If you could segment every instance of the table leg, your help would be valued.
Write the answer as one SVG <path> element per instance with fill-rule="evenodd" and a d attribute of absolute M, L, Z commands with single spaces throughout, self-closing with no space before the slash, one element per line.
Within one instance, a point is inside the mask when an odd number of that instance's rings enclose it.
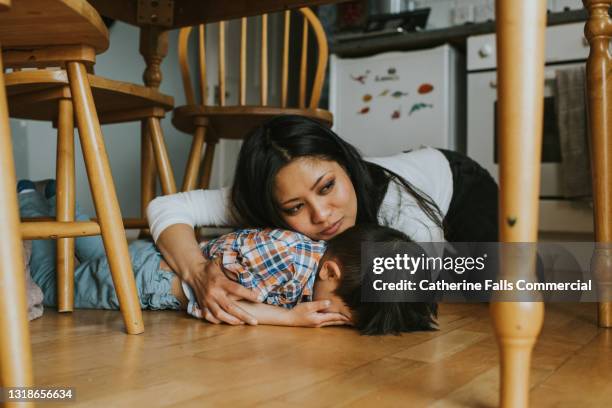
<path fill-rule="evenodd" d="M 19 225 L 19 215 L 16 192 L 16 186 L 12 144 L 10 134 L 8 110 L 5 91 L 2 61 L 0 48 L 0 198 L 0 217 L 2 224 L 0 231 L 0 369 L 3 387 L 27 387 L 33 385 L 32 361 L 28 321 L 22 244 Z M 16 406 L 21 404 L 7 404 L 7 406 Z"/>
<path fill-rule="evenodd" d="M 500 242 L 537 242 L 538 208 L 540 180 L 540 165 L 542 138 L 544 76 L 544 55 L 546 16 L 546 2 L 542 0 L 496 0 L 498 78 L 498 102 L 499 114 L 498 133 L 500 137 Z M 529 373 L 532 350 L 543 323 L 544 308 L 542 302 L 492 302 L 490 307 L 495 331 L 500 349 L 500 407 L 524 407 L 528 405 Z M 523 275 L 533 273 L 532 265 L 527 265 L 530 270 L 509 272 Z"/>
<path fill-rule="evenodd" d="M 147 66 L 143 74 L 143 80 L 146 86 L 158 89 L 162 80 L 161 63 L 167 54 L 168 48 L 168 40 L 167 31 L 160 27 L 156 26 L 145 26 L 140 29 L 140 44 L 139 49 L 141 54 L 145 60 Z"/>
<path fill-rule="evenodd" d="M 592 260 L 592 271 L 598 282 L 600 299 L 598 320 L 601 327 L 612 327 L 612 290 L 612 100 L 612 62 L 609 52 L 610 38 L 612 34 L 612 22 L 608 13 L 612 0 L 582 0 L 589 13 L 589 17 L 585 29 L 585 33 L 590 44 L 590 53 L 587 63 L 587 74 L 589 121 L 593 188 L 595 239 L 598 244 Z"/>

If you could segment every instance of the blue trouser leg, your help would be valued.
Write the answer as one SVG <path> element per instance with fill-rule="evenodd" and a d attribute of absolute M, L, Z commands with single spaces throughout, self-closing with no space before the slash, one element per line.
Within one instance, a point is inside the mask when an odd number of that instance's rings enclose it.
<path fill-rule="evenodd" d="M 96 236 L 80 237 L 75 239 L 75 252 L 76 256 L 81 263 L 89 259 L 93 259 L 106 256 L 103 242 L 101 236 L 97 235 Z M 78 205 L 76 205 L 76 210 L 75 219 L 78 221 L 89 221 L 90 217 L 83 213 L 81 211 Z M 47 200 L 51 215 L 55 218 L 56 210 L 56 198 L 53 196 Z"/>
<path fill-rule="evenodd" d="M 141 309 L 180 309 L 180 303 L 171 293 L 172 281 L 177 277 L 174 273 L 160 269 L 161 256 L 152 242 L 141 240 L 130 243 L 129 252 L 137 286 Z M 95 259 L 89 259 L 79 265 L 75 271 L 75 308 L 91 308 L 118 309 L 119 305 L 116 293 L 113 284 L 107 257 L 103 256 Z"/>
<path fill-rule="evenodd" d="M 76 252 L 81 262 L 75 269 L 75 308 L 118 309 L 119 305 L 102 241 L 99 237 L 76 238 Z M 146 241 L 136 241 L 129 245 L 129 251 L 142 309 L 179 309 L 180 303 L 171 293 L 172 282 L 175 277 L 174 273 L 160 269 L 161 256 L 152 242 Z M 56 292 L 56 244 L 54 240 L 34 240 L 32 247 L 32 256 L 30 262 L 30 267 L 33 280 L 40 286 L 44 294 L 44 305 L 53 306 L 57 305 Z M 21 216 L 28 217 L 54 216 L 55 212 L 54 198 L 47 201 L 36 191 L 19 194 Z M 77 214 L 77 221 L 90 219 L 85 215 Z"/>

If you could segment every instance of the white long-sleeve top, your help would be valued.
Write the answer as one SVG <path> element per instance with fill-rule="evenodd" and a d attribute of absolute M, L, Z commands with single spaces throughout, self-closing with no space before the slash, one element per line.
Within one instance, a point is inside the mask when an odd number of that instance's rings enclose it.
<path fill-rule="evenodd" d="M 175 224 L 187 224 L 193 227 L 200 226 L 238 226 L 231 213 L 230 188 L 223 188 L 214 190 L 199 190 L 158 197 L 148 205 L 147 214 L 151 233 L 155 241 L 166 228 Z M 381 166 L 403 177 L 415 187 L 429 196 L 438 205 L 443 217 L 447 213 L 453 193 L 453 178 L 449 163 L 441 152 L 432 148 L 422 148 L 409 152 L 387 157 L 364 159 Z M 378 220 L 381 225 L 389 226 L 399 230 L 406 234 L 415 242 L 444 242 L 444 232 L 419 207 L 414 198 L 401 186 L 395 183 L 390 183 L 378 214 Z"/>

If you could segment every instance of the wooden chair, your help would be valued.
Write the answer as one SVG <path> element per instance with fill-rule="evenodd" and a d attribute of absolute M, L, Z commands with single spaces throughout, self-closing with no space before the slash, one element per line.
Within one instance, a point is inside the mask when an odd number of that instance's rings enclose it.
<path fill-rule="evenodd" d="M 108 32 L 97 12 L 85 0 L 21 0 L 14 3 L 10 11 L 0 14 L 0 40 L 4 45 L 2 56 L 7 67 L 19 69 L 28 68 L 62 67 L 60 71 L 32 70 L 6 74 L 12 109 L 21 117 L 56 120 L 58 130 L 57 161 L 57 220 L 21 224 L 22 239 L 41 239 L 58 238 L 58 309 L 63 312 L 73 310 L 74 290 L 73 261 L 74 257 L 74 237 L 101 234 L 104 243 L 127 332 L 135 335 L 144 331 L 142 316 L 119 206 L 103 141 L 103 137 L 90 83 L 94 84 L 97 95 L 117 90 L 113 84 L 89 75 L 97 54 L 108 48 Z M 99 222 L 75 222 L 74 149 L 73 118 L 76 118 L 85 163 Z M 151 127 L 156 129 L 155 119 L 150 119 Z"/>
<path fill-rule="evenodd" d="M 141 217 L 137 219 L 125 219 L 124 223 L 127 228 L 148 228 L 145 213 L 148 203 L 154 198 L 156 187 L 156 175 L 158 173 L 163 194 L 171 194 L 176 192 L 175 180 L 167 152 L 160 121 L 174 105 L 173 97 L 162 94 L 157 90 L 140 85 L 112 80 L 91 74 L 87 74 L 100 124 L 141 122 Z M 5 75 L 10 117 L 33 120 L 51 121 L 57 127 L 59 123 L 60 111 L 59 101 L 63 99 L 70 100 L 71 96 L 67 73 L 63 70 L 46 70 L 24 71 L 19 70 Z"/>
<path fill-rule="evenodd" d="M 32 362 L 27 312 L 26 290 L 24 268 L 19 226 L 19 214 L 15 186 L 16 186 L 12 145 L 3 76 L 3 68 L 2 57 L 0 53 L 0 153 L 3 157 L 0 161 L 0 216 L 3 223 L 0 233 L 0 308 L 2 312 L 0 316 L 0 382 L 3 387 L 26 387 L 33 386 Z M 7 11 L 10 6 L 10 0 L 0 0 L 0 14 Z"/>
<path fill-rule="evenodd" d="M 180 30 L 178 44 L 179 60 L 187 104 L 174 110 L 172 122 L 176 128 L 194 136 L 183 182 L 182 191 L 193 190 L 198 184 L 198 172 L 200 176 L 199 188 L 209 188 L 214 151 L 219 138 L 241 139 L 254 127 L 277 115 L 292 114 L 306 116 L 331 126 L 333 119 L 331 112 L 318 108 L 328 57 L 328 48 L 326 36 L 316 15 L 309 8 L 302 8 L 298 10 L 304 19 L 303 25 L 299 87 L 299 102 L 297 107 L 287 107 L 288 92 L 290 11 L 284 11 L 284 26 L 280 106 L 268 106 L 268 42 L 267 38 L 268 16 L 265 14 L 260 17 L 262 22 L 260 59 L 261 82 L 260 105 L 256 106 L 246 105 L 247 49 L 246 45 L 247 31 L 247 17 L 241 19 L 241 32 L 239 66 L 239 94 L 237 106 L 227 106 L 225 96 L 226 88 L 225 49 L 225 22 L 219 22 L 219 106 L 209 105 L 206 96 L 206 84 L 205 25 L 198 26 L 199 46 L 199 82 L 202 98 L 199 105 L 196 101 L 189 70 L 188 59 L 188 41 L 192 28 L 188 27 Z M 306 104 L 308 40 L 309 28 L 312 28 L 317 43 L 318 53 L 315 75 L 309 102 Z M 201 158 L 204 142 L 206 146 L 203 162 Z"/>

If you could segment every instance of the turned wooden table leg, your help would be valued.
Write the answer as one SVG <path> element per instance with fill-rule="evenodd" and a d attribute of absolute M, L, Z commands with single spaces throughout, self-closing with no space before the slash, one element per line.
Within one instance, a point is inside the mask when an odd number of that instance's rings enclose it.
<path fill-rule="evenodd" d="M 544 55 L 546 16 L 546 2 L 542 0 L 496 0 L 498 78 L 498 111 L 500 119 L 498 123 L 500 167 L 500 242 L 536 242 L 537 238 L 543 113 L 544 69 Z M 491 312 L 495 331 L 500 349 L 500 407 L 524 407 L 528 405 L 531 353 L 543 322 L 543 304 L 539 302 L 491 302 Z M 519 273 L 528 273 L 531 271 L 515 271 Z"/>
<path fill-rule="evenodd" d="M 57 186 L 56 191 L 56 215 L 57 221 L 75 221 L 75 178 L 73 105 L 71 99 L 59 99 L 58 133 L 56 169 Z M 63 312 L 73 311 L 74 305 L 74 268 L 75 242 L 74 238 L 58 238 L 57 243 L 57 258 L 56 262 L 57 268 L 58 311 Z"/>
<path fill-rule="evenodd" d="M 138 334 L 144 332 L 144 327 L 138 294 L 131 263 L 119 205 L 105 148 L 102 133 L 87 76 L 85 65 L 79 62 L 67 62 L 66 66 L 74 105 L 76 119 L 88 176 L 105 248 L 113 280 L 128 334 Z"/>
<path fill-rule="evenodd" d="M 161 63 L 167 54 L 168 46 L 167 31 L 160 27 L 156 26 L 145 26 L 140 29 L 139 49 L 141 54 L 145 60 L 147 66 L 143 74 L 143 80 L 146 86 L 158 89 L 162 80 Z"/>
<path fill-rule="evenodd" d="M 8 110 L 4 82 L 2 59 L 0 50 L 0 212 L 2 223 L 0 230 L 0 372 L 3 387 L 27 387 L 33 385 L 32 361 L 27 312 L 26 292 L 22 244 L 19 225 L 19 213 L 16 192 L 16 185 L 12 145 L 10 133 Z M 6 406 L 26 406 L 18 404 L 8 405 Z"/>
<path fill-rule="evenodd" d="M 593 188 L 595 239 L 598 243 L 592 262 L 592 271 L 598 282 L 600 299 L 598 319 L 600 327 L 612 327 L 612 257 L 612 63 L 609 51 L 610 39 L 612 35 L 612 22 L 608 13 L 612 0 L 582 0 L 589 13 L 589 17 L 585 29 L 585 34 L 590 44 L 590 52 L 587 64 L 587 74 L 589 122 Z"/>

